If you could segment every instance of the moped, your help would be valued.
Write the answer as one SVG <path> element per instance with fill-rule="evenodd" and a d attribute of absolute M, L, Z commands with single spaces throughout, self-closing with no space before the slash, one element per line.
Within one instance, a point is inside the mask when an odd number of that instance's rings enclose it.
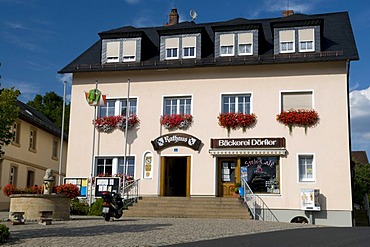
<path fill-rule="evenodd" d="M 123 212 L 123 202 L 122 198 L 119 194 L 114 192 L 104 191 L 102 194 L 103 201 L 103 205 L 102 212 L 105 221 L 109 221 L 111 217 L 118 219 L 122 216 Z"/>

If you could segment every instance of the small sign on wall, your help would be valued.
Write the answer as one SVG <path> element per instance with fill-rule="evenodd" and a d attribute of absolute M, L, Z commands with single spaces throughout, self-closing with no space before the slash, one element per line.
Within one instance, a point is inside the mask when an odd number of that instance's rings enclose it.
<path fill-rule="evenodd" d="M 319 189 L 301 189 L 301 209 L 307 211 L 320 211 L 321 209 L 319 199 L 320 192 Z"/>
<path fill-rule="evenodd" d="M 101 197 L 103 192 L 106 191 L 112 192 L 119 193 L 120 183 L 121 178 L 119 177 L 95 177 L 95 197 Z"/>
<path fill-rule="evenodd" d="M 153 154 L 151 152 L 147 152 L 144 154 L 143 165 L 143 178 L 146 179 L 152 179 L 153 175 Z"/>
<path fill-rule="evenodd" d="M 80 195 L 77 197 L 85 197 L 87 196 L 87 192 L 88 178 L 77 178 L 67 177 L 65 178 L 64 179 L 64 184 L 73 184 L 77 186 L 80 192 Z"/>

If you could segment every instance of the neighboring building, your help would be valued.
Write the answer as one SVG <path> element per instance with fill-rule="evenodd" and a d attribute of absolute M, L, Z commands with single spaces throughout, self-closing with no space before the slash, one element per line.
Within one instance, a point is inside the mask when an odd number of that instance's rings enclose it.
<path fill-rule="evenodd" d="M 19 188 L 23 188 L 35 185 L 43 185 L 43 179 L 46 169 L 51 168 L 55 179 L 55 184 L 58 183 L 59 176 L 60 144 L 61 130 L 57 127 L 47 118 L 30 106 L 18 101 L 19 115 L 11 129 L 14 135 L 13 139 L 10 144 L 4 147 L 4 157 L 0 170 L 0 182 L 2 187 L 8 184 L 12 184 Z M 67 152 L 67 136 L 65 133 L 64 138 L 61 175 L 65 177 Z M 0 210 L 9 209 L 9 198 L 2 193 L 0 194 Z"/>
<path fill-rule="evenodd" d="M 352 161 L 356 164 L 369 164 L 369 162 L 367 156 L 366 151 L 352 151 Z"/>
<path fill-rule="evenodd" d="M 349 110 L 348 94 L 350 61 L 359 59 L 349 19 L 347 12 L 310 15 L 286 13 L 284 17 L 268 19 L 250 20 L 239 18 L 227 21 L 199 24 L 192 22 L 178 23 L 177 10 L 172 10 L 169 23 L 162 27 L 135 28 L 128 26 L 99 33 L 100 39 L 58 73 L 73 73 L 67 177 L 90 177 L 91 172 L 116 174 L 125 171 L 124 156 L 126 149 L 127 155 L 127 173 L 140 180 L 140 196 L 166 196 L 215 197 L 230 196 L 231 188 L 245 176 L 252 188 L 280 220 L 289 222 L 297 216 L 310 217 L 310 212 L 302 210 L 302 189 L 320 189 L 321 211 L 312 213 L 315 223 L 322 225 L 352 226 L 352 200 L 351 194 Z M 110 133 L 98 132 L 95 139 L 95 151 L 92 150 L 94 108 L 86 103 L 84 93 L 95 87 L 95 81 L 99 82 L 98 87 L 107 97 L 107 104 L 97 109 L 98 117 L 126 114 L 127 97 L 129 92 L 130 114 L 137 114 L 141 124 L 129 130 L 127 136 L 128 148 L 125 149 L 125 133 L 117 129 Z M 290 134 L 289 128 L 276 121 L 277 113 L 291 109 L 313 109 L 319 114 L 320 122 L 305 133 L 304 128 L 295 127 Z M 244 132 L 240 129 L 230 131 L 230 135 L 218 123 L 219 114 L 228 112 L 255 113 L 258 121 Z M 161 115 L 190 114 L 193 118 L 192 124 L 169 130 L 159 122 Z"/>

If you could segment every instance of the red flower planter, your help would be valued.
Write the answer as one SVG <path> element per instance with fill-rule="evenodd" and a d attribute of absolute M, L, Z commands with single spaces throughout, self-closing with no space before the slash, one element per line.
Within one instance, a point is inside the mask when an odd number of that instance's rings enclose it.
<path fill-rule="evenodd" d="M 222 127 L 227 129 L 229 135 L 232 128 L 234 130 L 238 128 L 242 128 L 243 132 L 245 132 L 247 128 L 251 128 L 252 127 L 256 124 L 257 118 L 255 114 L 253 112 L 252 114 L 234 113 L 230 112 L 232 113 L 220 113 L 218 117 L 218 124 Z"/>
<path fill-rule="evenodd" d="M 177 128 L 182 129 L 186 129 L 192 124 L 193 120 L 193 119 L 192 115 L 188 114 L 173 114 L 169 115 L 165 115 L 161 116 L 160 120 L 160 124 L 166 128 L 167 129 L 172 130 Z"/>
<path fill-rule="evenodd" d="M 304 127 L 306 133 L 308 127 L 312 127 L 316 125 L 319 121 L 319 117 L 318 113 L 314 110 L 308 110 L 300 109 L 296 110 L 294 109 L 290 109 L 292 110 L 282 112 L 276 116 L 276 120 L 280 123 L 281 123 L 289 127 L 290 132 L 291 132 L 293 127 Z"/>

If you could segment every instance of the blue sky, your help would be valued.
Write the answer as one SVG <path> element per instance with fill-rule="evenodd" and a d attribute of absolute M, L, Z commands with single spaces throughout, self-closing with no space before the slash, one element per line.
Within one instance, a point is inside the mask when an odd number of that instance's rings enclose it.
<path fill-rule="evenodd" d="M 235 0 L 231 1 L 215 0 L 77 0 L 0 0 L 0 60 L 1 64 L 0 71 L 2 87 L 17 87 L 22 93 L 19 99 L 25 102 L 33 99 L 36 94 L 43 95 L 47 92 L 54 91 L 59 95 L 63 94 L 63 80 L 69 81 L 67 93 L 70 89 L 71 75 L 58 75 L 57 72 L 99 39 L 98 32 L 129 25 L 136 27 L 153 26 L 160 26 L 168 22 L 168 14 L 172 7 L 177 7 L 180 17 L 180 21 L 190 21 L 189 10 L 196 10 L 198 14 L 197 23 L 229 20 L 238 17 L 251 19 L 277 17 L 281 16 L 282 10 L 288 7 L 296 12 L 308 14 L 348 11 L 350 16 L 361 61 L 351 62 L 350 87 L 352 138 L 352 145 L 354 150 L 366 150 L 370 157 L 370 80 L 369 76 L 370 60 L 370 48 L 368 44 L 370 39 L 370 4 L 368 0 L 312 0 L 308 1 L 290 0 Z"/>

